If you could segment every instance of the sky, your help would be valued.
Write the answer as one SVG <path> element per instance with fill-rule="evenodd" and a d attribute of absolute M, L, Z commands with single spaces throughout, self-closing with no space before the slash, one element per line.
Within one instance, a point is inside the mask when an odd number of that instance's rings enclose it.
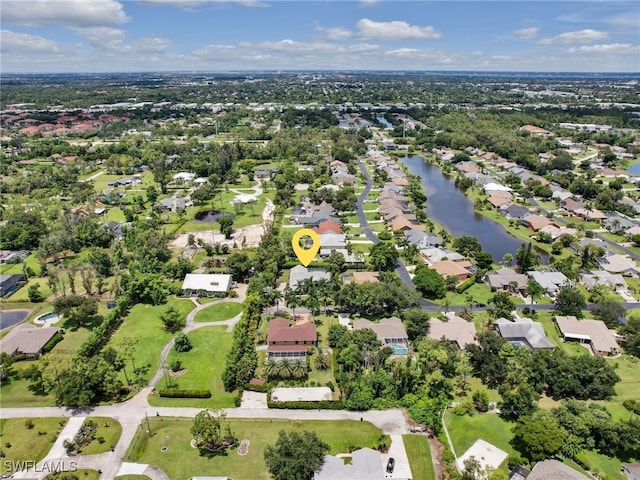
<path fill-rule="evenodd" d="M 355 0 L 349 1 L 191 0 L 0 0 L 0 73 L 172 71 L 303 70 L 539 71 L 554 72 L 640 72 L 640 2 L 598 1 L 427 1 Z"/>

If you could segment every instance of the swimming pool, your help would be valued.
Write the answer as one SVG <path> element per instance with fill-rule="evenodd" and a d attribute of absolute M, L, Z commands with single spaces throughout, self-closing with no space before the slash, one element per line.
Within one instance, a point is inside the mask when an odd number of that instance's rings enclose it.
<path fill-rule="evenodd" d="M 405 347 L 397 346 L 393 346 L 394 354 L 401 355 L 407 354 L 408 349 Z"/>
<path fill-rule="evenodd" d="M 48 323 L 52 324 L 58 322 L 62 316 L 54 312 L 48 312 L 37 317 L 34 321 L 34 323 L 39 324 L 43 324 Z"/>

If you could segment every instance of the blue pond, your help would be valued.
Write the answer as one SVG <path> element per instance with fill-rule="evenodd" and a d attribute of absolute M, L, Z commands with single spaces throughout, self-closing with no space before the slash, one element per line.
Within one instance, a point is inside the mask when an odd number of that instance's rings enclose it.
<path fill-rule="evenodd" d="M 627 171 L 628 173 L 632 175 L 636 175 L 640 176 L 640 162 L 633 164 Z"/>

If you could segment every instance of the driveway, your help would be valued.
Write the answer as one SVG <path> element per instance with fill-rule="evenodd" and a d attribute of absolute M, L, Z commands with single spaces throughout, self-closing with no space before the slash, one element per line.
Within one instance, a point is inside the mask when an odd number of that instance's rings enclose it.
<path fill-rule="evenodd" d="M 382 454 L 383 469 L 384 469 L 386 478 L 412 478 L 412 475 L 406 451 L 403 440 L 402 435 L 397 434 L 395 435 L 390 435 L 391 439 L 391 445 L 387 454 Z M 395 462 L 395 466 L 392 473 L 386 473 L 387 462 L 389 458 L 394 458 Z"/>

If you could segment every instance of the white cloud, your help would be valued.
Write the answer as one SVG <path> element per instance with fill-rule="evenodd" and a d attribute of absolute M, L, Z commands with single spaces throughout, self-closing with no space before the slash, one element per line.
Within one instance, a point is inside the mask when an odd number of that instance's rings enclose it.
<path fill-rule="evenodd" d="M 521 39 L 529 39 L 533 38 L 537 35 L 538 31 L 538 27 L 530 27 L 528 28 L 524 28 L 516 30 L 513 33 L 514 36 Z"/>
<path fill-rule="evenodd" d="M 389 55 L 401 57 L 410 57 L 415 55 L 420 52 L 419 51 L 418 49 L 412 48 L 399 48 L 401 49 L 390 50 L 385 52 L 385 55 Z"/>
<path fill-rule="evenodd" d="M 630 44 L 615 43 L 613 44 L 606 44 L 584 45 L 578 47 L 568 49 L 569 53 L 603 53 L 626 54 L 640 54 L 640 46 L 634 46 Z"/>
<path fill-rule="evenodd" d="M 126 36 L 126 34 L 123 30 L 111 27 L 101 26 L 103 27 L 95 27 L 71 28 L 72 31 L 84 37 L 96 48 L 115 49 L 120 48 Z"/>
<path fill-rule="evenodd" d="M 55 53 L 59 52 L 59 48 L 55 42 L 39 36 L 15 32 L 8 30 L 0 30 L 0 45 L 2 53 L 13 54 L 36 53 Z"/>
<path fill-rule="evenodd" d="M 268 7 L 267 3 L 257 0 L 145 0 L 145 3 L 152 5 L 170 5 L 186 9 L 188 9 L 208 4 L 220 4 L 233 3 L 248 7 Z"/>
<path fill-rule="evenodd" d="M 333 40 L 343 40 L 351 38 L 353 36 L 353 32 L 347 29 L 340 27 L 331 27 L 323 30 L 325 31 L 328 39 Z"/>
<path fill-rule="evenodd" d="M 372 6 L 377 4 L 380 3 L 380 0 L 360 0 L 360 2 L 359 2 L 361 6 L 366 7 Z"/>
<path fill-rule="evenodd" d="M 134 40 L 132 45 L 133 49 L 137 52 L 146 53 L 161 53 L 166 51 L 170 45 L 174 43 L 172 39 L 160 37 L 144 37 Z"/>
<path fill-rule="evenodd" d="M 60 25 L 80 27 L 105 26 L 121 24 L 129 20 L 124 11 L 123 5 L 116 0 L 24 0 L 18 1 L 11 0 L 2 2 L 2 22 L 7 23 L 27 26 L 50 25 Z"/>
<path fill-rule="evenodd" d="M 551 38 L 542 39 L 536 43 L 540 45 L 560 45 L 583 44 L 608 38 L 609 34 L 607 32 L 590 29 L 586 29 L 578 31 L 564 33 Z"/>
<path fill-rule="evenodd" d="M 377 22 L 366 18 L 364 18 L 358 21 L 356 25 L 362 38 L 368 38 L 382 40 L 397 40 L 430 39 L 436 39 L 441 37 L 441 34 L 431 26 L 419 27 L 421 26 L 411 25 L 404 21 Z"/>

